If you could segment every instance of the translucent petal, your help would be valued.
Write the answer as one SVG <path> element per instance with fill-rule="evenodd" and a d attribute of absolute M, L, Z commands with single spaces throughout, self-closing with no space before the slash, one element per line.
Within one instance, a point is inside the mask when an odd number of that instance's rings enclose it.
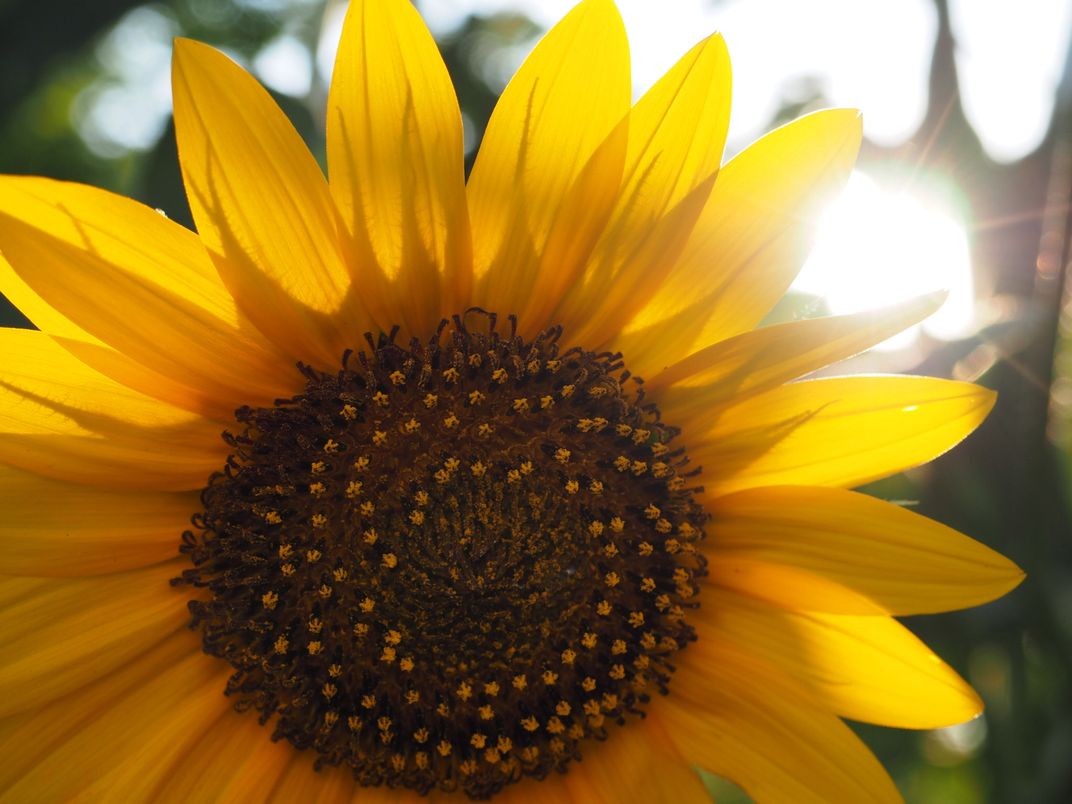
<path fill-rule="evenodd" d="M 979 605 L 1006 594 L 1024 578 L 1023 572 L 1013 563 L 991 549 L 947 527 L 901 507 L 861 494 L 839 489 L 796 487 L 765 487 L 744 491 L 709 502 L 706 507 L 718 523 L 709 546 L 713 581 L 789 608 L 837 613 L 874 613 L 875 604 L 885 614 L 904 615 L 939 612 Z M 840 589 L 851 590 L 866 598 L 865 605 L 837 594 Z"/>
<path fill-rule="evenodd" d="M 373 265 L 354 265 L 354 279 L 373 296 L 384 329 L 399 323 L 412 334 L 425 337 L 438 320 L 467 308 L 471 289 L 471 247 L 465 194 L 461 118 L 452 83 L 435 43 L 413 5 L 407 0 L 357 0 L 351 3 L 345 19 L 328 101 L 327 144 L 331 190 L 353 239 L 357 254 L 373 257 Z M 374 265 L 383 272 L 377 278 Z"/>
<path fill-rule="evenodd" d="M 474 266 L 479 284 L 475 301 L 481 306 L 507 314 L 523 310 L 539 264 L 537 260 L 566 193 L 598 147 L 629 110 L 630 90 L 628 43 L 620 16 L 611 0 L 583 0 L 542 39 L 506 87 L 493 112 L 466 188 L 473 234 Z"/>
<path fill-rule="evenodd" d="M 995 401 L 994 392 L 971 384 L 931 378 L 900 376 L 856 376 L 794 382 L 708 413 L 711 424 L 705 427 L 694 420 L 688 432 L 697 434 L 689 448 L 690 458 L 704 468 L 704 486 L 710 498 L 738 490 L 767 485 L 793 485 L 856 486 L 930 461 L 962 440 L 984 420 Z"/>
<path fill-rule="evenodd" d="M 187 195 L 199 233 L 223 279 L 246 315 L 280 349 L 293 358 L 335 366 L 344 349 L 352 345 L 353 334 L 373 327 L 358 302 L 340 248 L 340 222 L 324 176 L 302 140 L 267 92 L 248 74 L 218 50 L 190 40 L 178 39 L 175 44 L 172 77 L 176 136 Z"/>

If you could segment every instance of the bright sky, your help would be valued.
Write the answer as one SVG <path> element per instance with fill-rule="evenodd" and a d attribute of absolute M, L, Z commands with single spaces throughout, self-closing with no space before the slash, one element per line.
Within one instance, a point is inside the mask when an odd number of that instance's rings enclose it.
<path fill-rule="evenodd" d="M 617 0 L 630 36 L 635 88 L 641 93 L 698 39 L 718 29 L 726 37 L 734 64 L 734 109 L 730 145 L 739 147 L 760 134 L 782 97 L 793 94 L 802 77 L 814 77 L 834 104 L 863 108 L 867 137 L 884 144 L 897 143 L 916 129 L 926 104 L 926 78 L 936 23 L 931 0 L 667 0 Z M 1014 11 L 995 0 L 950 0 L 966 111 L 990 154 L 999 160 L 1012 161 L 1036 148 L 1051 114 L 1055 89 L 1072 29 L 1072 0 L 1017 0 Z M 79 123 L 88 140 L 103 150 L 151 148 L 170 111 L 169 72 L 170 38 L 177 33 L 174 23 L 157 7 L 145 6 L 129 13 L 100 47 L 100 58 L 114 73 L 107 85 L 94 87 L 79 106 Z M 436 33 L 452 30 L 469 14 L 518 9 L 548 27 L 570 9 L 575 0 L 418 0 L 425 18 Z M 252 66 L 260 79 L 279 92 L 300 96 L 309 91 L 313 65 L 299 40 L 286 32 L 257 55 Z M 321 74 L 329 76 L 341 17 L 329 13 L 316 56 Z M 245 4 L 273 7 L 283 4 L 283 0 L 242 0 Z"/>
<path fill-rule="evenodd" d="M 944 288 L 950 293 L 943 307 L 921 326 L 930 335 L 947 340 L 970 335 L 974 328 L 974 294 L 968 242 L 965 231 L 966 221 L 957 215 L 945 188 L 915 188 L 912 194 L 888 190 L 859 170 L 852 175 L 844 192 L 825 214 L 814 249 L 793 286 L 798 290 L 822 296 L 832 314 L 846 314 L 876 308 Z M 909 345 L 919 333 L 919 326 L 890 340 L 880 348 L 895 349 Z"/>
<path fill-rule="evenodd" d="M 727 41 L 734 64 L 735 86 L 731 141 L 747 141 L 759 133 L 778 104 L 779 95 L 803 75 L 817 76 L 834 104 L 863 108 L 867 137 L 883 143 L 899 142 L 916 129 L 926 105 L 926 79 L 937 22 L 931 0 L 669 0 L 617 0 L 630 37 L 636 90 L 643 91 L 701 36 L 721 30 Z M 994 158 L 1016 160 L 1039 144 L 1052 109 L 1054 92 L 1072 29 L 1072 0 L 1019 0 L 1014 4 L 985 0 L 950 0 L 967 112 Z M 550 26 L 574 5 L 574 0 L 419 0 L 419 5 L 433 31 L 450 31 L 468 14 L 520 9 L 544 26 Z"/>
<path fill-rule="evenodd" d="M 639 95 L 700 38 L 720 30 L 728 42 L 734 69 L 734 93 L 729 148 L 732 153 L 762 134 L 782 100 L 799 96 L 801 80 L 815 81 L 833 104 L 863 109 L 866 137 L 883 144 L 899 143 L 916 130 L 925 110 L 927 72 L 937 24 L 931 0 L 617 0 L 630 38 L 635 92 Z M 950 289 L 950 301 L 926 326 L 937 337 L 956 337 L 972 330 L 973 297 L 964 221 L 946 193 L 928 196 L 896 193 L 857 173 L 845 195 L 825 218 L 819 243 L 795 287 L 824 296 L 833 312 L 854 312 L 944 287 Z M 1019 0 L 1013 5 L 992 0 L 950 0 L 965 110 L 991 157 L 1010 162 L 1034 150 L 1045 133 L 1072 26 L 1072 0 Z M 107 83 L 92 88 L 79 102 L 75 115 L 88 144 L 105 154 L 152 147 L 170 113 L 169 73 L 170 41 L 176 26 L 165 14 L 150 5 L 131 12 L 102 44 L 98 55 L 114 74 Z M 467 15 L 519 9 L 547 28 L 573 7 L 575 0 L 417 0 L 427 22 L 436 34 L 451 32 Z M 250 66 L 263 82 L 285 95 L 306 96 L 314 82 L 314 61 L 299 39 L 285 31 L 255 56 Z M 314 60 L 320 77 L 330 75 L 345 2 L 331 0 Z M 241 0 L 251 5 L 278 7 L 286 0 Z M 519 64 L 528 49 L 520 48 L 505 57 Z M 502 71 L 509 76 L 516 64 L 506 63 Z"/>

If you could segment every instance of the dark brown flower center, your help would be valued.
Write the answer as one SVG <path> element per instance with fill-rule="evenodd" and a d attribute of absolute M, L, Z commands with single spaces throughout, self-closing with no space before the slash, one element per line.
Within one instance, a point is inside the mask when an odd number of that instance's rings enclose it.
<path fill-rule="evenodd" d="M 182 579 L 212 594 L 189 605 L 206 651 L 236 668 L 226 688 L 240 710 L 256 708 L 265 722 L 275 717 L 274 736 L 317 752 L 319 764 L 347 765 L 361 784 L 462 791 L 483 799 L 525 776 L 543 777 L 582 756 L 586 739 L 606 739 L 613 725 L 641 712 L 652 691 L 667 692 L 672 655 L 696 637 L 685 619 L 706 569 L 696 546 L 707 518 L 687 486 L 686 456 L 671 444 L 674 435 L 623 368 L 618 355 L 559 349 L 557 327 L 530 341 L 495 331 L 494 316 L 480 316 L 478 333 L 456 319 L 428 340 L 401 347 L 390 336 L 368 337 L 369 350 L 344 357 L 342 370 L 330 375 L 304 367 L 306 392 L 268 408 L 238 410 L 239 433 L 224 435 L 234 454 L 202 493 L 203 507 L 181 548 L 195 564 Z"/>

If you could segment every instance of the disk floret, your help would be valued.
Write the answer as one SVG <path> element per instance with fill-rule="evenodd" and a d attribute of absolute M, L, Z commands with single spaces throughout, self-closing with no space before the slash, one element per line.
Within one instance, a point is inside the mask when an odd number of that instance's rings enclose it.
<path fill-rule="evenodd" d="M 683 450 L 670 445 L 677 430 L 664 424 L 616 355 L 559 348 L 560 328 L 528 340 L 496 331 L 493 316 L 483 316 L 479 333 L 456 319 L 427 341 L 401 346 L 390 335 L 367 336 L 368 350 L 344 356 L 342 370 L 330 375 L 305 367 L 306 391 L 271 408 L 240 408 L 237 433 L 224 435 L 233 452 L 224 469 L 212 477 L 182 548 L 194 562 L 182 579 L 209 592 L 189 605 L 207 653 L 227 660 L 235 669 L 226 688 L 240 710 L 257 709 L 264 723 L 274 717 L 274 737 L 317 752 L 319 765 L 347 765 L 361 784 L 462 791 L 483 799 L 525 776 L 543 777 L 583 756 L 585 740 L 607 738 L 611 725 L 641 713 L 652 691 L 668 692 L 674 653 L 696 638 L 686 619 L 706 567 L 696 546 L 705 524 Z"/>

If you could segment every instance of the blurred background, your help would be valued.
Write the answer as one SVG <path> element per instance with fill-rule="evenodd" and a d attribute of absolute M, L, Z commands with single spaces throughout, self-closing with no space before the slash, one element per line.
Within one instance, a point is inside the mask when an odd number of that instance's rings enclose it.
<path fill-rule="evenodd" d="M 618 0 L 632 41 L 635 92 L 641 93 L 694 42 L 714 29 L 724 32 L 734 63 L 734 113 L 727 158 L 769 128 L 815 108 L 843 104 L 864 110 L 866 143 L 846 193 L 827 212 L 814 253 L 772 321 L 864 310 L 941 287 L 951 291 L 945 306 L 927 324 L 837 368 L 837 372 L 894 371 L 974 380 L 999 391 L 997 408 L 983 427 L 958 449 L 927 466 L 871 486 L 868 492 L 907 504 L 990 545 L 1019 563 L 1029 573 L 1025 584 L 1004 599 L 972 611 L 911 619 L 909 625 L 979 689 L 988 706 L 982 719 L 930 733 L 858 727 L 911 802 L 1072 802 L 1072 284 L 1069 280 L 1072 217 L 1072 0 Z M 219 46 L 266 84 L 323 163 L 324 106 L 345 0 L 108 0 L 64 4 L 0 0 L 0 173 L 33 173 L 102 186 L 143 201 L 189 226 L 170 116 L 169 60 L 173 36 L 189 36 Z M 542 31 L 568 10 L 574 0 L 418 0 L 456 83 L 464 116 L 467 159 L 471 163 L 495 99 Z M 749 800 L 729 783 L 709 779 L 721 803 Z M 0 321 L 7 326 L 29 324 L 0 297 Z"/>

